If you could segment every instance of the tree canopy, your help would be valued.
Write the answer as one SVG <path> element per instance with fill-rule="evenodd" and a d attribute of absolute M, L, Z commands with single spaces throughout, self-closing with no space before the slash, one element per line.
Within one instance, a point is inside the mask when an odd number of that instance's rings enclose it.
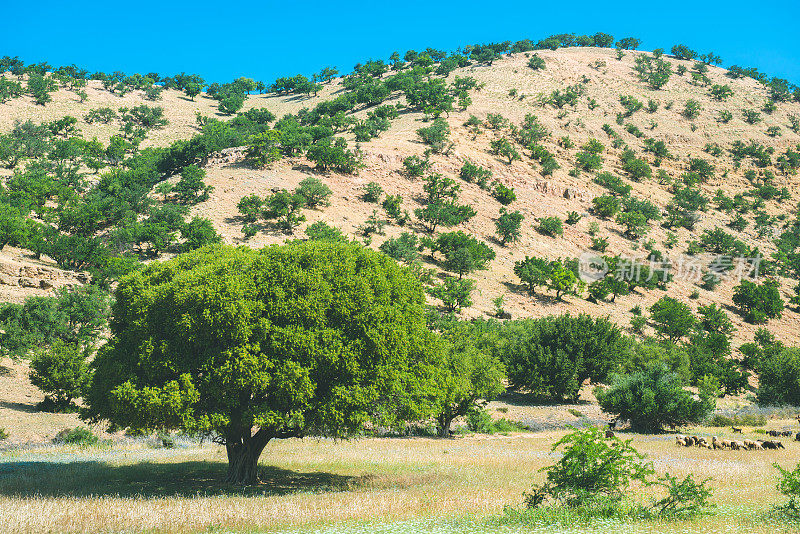
<path fill-rule="evenodd" d="M 313 241 L 267 247 L 259 251 L 227 247 L 206 247 L 164 263 L 155 263 L 122 279 L 118 287 L 109 343 L 102 348 L 93 364 L 96 374 L 86 396 L 85 419 L 106 421 L 116 428 L 147 429 L 177 429 L 204 434 L 226 445 L 229 463 L 227 482 L 254 483 L 257 479 L 257 461 L 269 439 L 318 435 L 345 437 L 362 429 L 368 423 L 386 427 L 430 413 L 421 392 L 434 390 L 427 382 L 441 355 L 439 339 L 426 328 L 423 290 L 414 277 L 388 257 L 353 244 Z"/>

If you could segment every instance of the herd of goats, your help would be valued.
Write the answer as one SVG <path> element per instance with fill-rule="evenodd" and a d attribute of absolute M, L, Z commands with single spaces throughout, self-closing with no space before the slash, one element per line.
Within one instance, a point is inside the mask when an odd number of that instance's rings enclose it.
<path fill-rule="evenodd" d="M 705 437 L 677 435 L 675 443 L 679 446 L 688 447 L 695 446 L 708 449 L 755 450 L 776 449 L 785 449 L 784 445 L 779 440 L 757 440 L 745 439 L 737 440 L 721 439 L 717 436 L 713 436 L 709 439 Z M 765 433 L 772 437 L 793 437 L 793 431 L 782 431 L 770 430 Z M 734 427 L 733 433 L 741 433 L 742 429 Z M 800 441 L 800 431 L 794 436 L 796 441 Z"/>

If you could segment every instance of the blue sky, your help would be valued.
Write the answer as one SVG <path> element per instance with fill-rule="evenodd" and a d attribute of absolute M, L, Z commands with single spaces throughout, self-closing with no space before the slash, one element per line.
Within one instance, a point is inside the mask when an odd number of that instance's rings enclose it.
<path fill-rule="evenodd" d="M 768 3 L 679 1 L 669 2 L 546 2 L 507 0 L 503 2 L 458 2 L 412 1 L 389 3 L 379 6 L 377 2 L 276 2 L 174 1 L 100 2 L 93 0 L 39 0 L 35 3 L 5 2 L 0 33 L 0 55 L 17 55 L 27 62 L 47 61 L 55 65 L 74 63 L 90 70 L 172 74 L 182 71 L 202 74 L 207 80 L 225 82 L 242 75 L 269 82 L 279 76 L 312 73 L 329 64 L 349 73 L 355 63 L 371 58 L 386 58 L 394 51 L 431 47 L 450 50 L 469 44 L 529 38 L 536 40 L 555 33 L 612 33 L 615 37 L 634 36 L 643 40 L 641 49 L 666 48 L 681 41 L 701 53 L 712 51 L 723 57 L 725 67 L 734 64 L 750 67 L 800 83 L 800 40 L 795 37 L 800 16 L 799 0 L 776 0 Z"/>

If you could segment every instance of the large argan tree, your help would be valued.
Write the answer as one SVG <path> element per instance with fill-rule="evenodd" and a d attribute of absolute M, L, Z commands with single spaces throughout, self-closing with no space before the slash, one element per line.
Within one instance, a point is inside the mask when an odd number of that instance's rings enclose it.
<path fill-rule="evenodd" d="M 257 462 L 270 439 L 316 435 L 346 437 L 369 424 L 387 426 L 428 415 L 430 402 L 424 398 L 441 354 L 440 341 L 425 326 L 423 291 L 414 277 L 390 258 L 351 243 L 297 242 L 256 251 L 245 248 L 207 247 L 163 263 L 156 263 L 123 279 L 117 288 L 110 342 L 97 354 L 93 381 L 86 396 L 86 419 L 108 421 L 116 428 L 182 430 L 207 434 L 226 446 L 229 463 L 226 482 L 246 485 L 257 482 Z"/>

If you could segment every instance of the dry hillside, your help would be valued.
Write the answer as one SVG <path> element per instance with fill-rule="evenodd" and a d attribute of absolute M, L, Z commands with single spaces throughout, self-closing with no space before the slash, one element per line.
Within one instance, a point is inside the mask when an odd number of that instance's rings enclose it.
<path fill-rule="evenodd" d="M 775 148 L 777 154 L 800 143 L 800 137 L 788 128 L 790 114 L 800 114 L 800 103 L 784 103 L 757 124 L 747 124 L 742 117 L 742 109 L 760 109 L 766 98 L 765 86 L 750 78 L 729 79 L 722 68 L 709 67 L 710 83 L 731 85 L 734 94 L 725 101 L 716 101 L 687 74 L 673 75 L 663 90 L 651 90 L 638 80 L 632 66 L 638 52 L 628 51 L 620 61 L 612 49 L 570 48 L 537 52 L 546 62 L 545 70 L 528 69 L 528 54 L 511 54 L 489 65 L 460 68 L 449 76 L 473 76 L 483 87 L 470 93 L 472 104 L 465 110 L 447 115 L 453 146 L 447 155 L 432 155 L 433 170 L 455 178 L 466 160 L 490 169 L 496 180 L 515 189 L 518 199 L 508 207 L 525 215 L 521 239 L 503 248 L 495 239 L 494 222 L 502 205 L 475 184 L 461 182 L 461 200 L 474 206 L 478 215 L 459 228 L 487 242 L 498 254 L 487 270 L 474 273 L 477 284 L 473 307 L 462 313 L 468 317 L 492 313 L 492 298 L 505 295 L 505 308 L 514 318 L 572 311 L 607 315 L 627 327 L 633 306 L 647 307 L 666 292 L 657 290 L 635 292 L 611 302 L 595 304 L 571 295 L 560 302 L 546 297 L 533 299 L 522 291 L 513 272 L 514 262 L 526 256 L 576 257 L 590 248 L 591 240 L 587 231 L 592 220 L 600 224 L 599 235 L 608 237 L 610 253 L 643 254 L 641 244 L 624 236 L 618 224 L 590 215 L 591 200 L 606 191 L 591 180 L 592 173 L 568 174 L 575 164 L 575 155 L 591 137 L 605 144 L 604 169 L 625 177 L 617 150 L 601 127 L 609 123 L 628 145 L 652 163 L 653 157 L 643 151 L 643 138 L 663 140 L 674 159 L 665 159 L 660 166 L 673 178 L 686 171 L 689 157 L 703 157 L 715 166 L 714 176 L 701 186 L 710 198 L 718 188 L 732 196 L 752 188 L 743 174 L 751 167 L 746 160 L 738 169 L 726 149 L 736 140 L 753 141 Z M 401 174 L 403 158 L 424 152 L 415 130 L 427 125 L 421 113 L 407 112 L 392 122 L 390 130 L 361 145 L 365 166 L 356 176 L 328 173 L 322 177 L 334 193 L 330 207 L 305 211 L 308 225 L 321 219 L 351 235 L 378 206 L 361 200 L 360 188 L 371 180 L 380 183 L 386 193 L 403 195 L 403 207 L 413 213 L 423 196 L 421 179 L 412 180 Z M 251 169 L 241 161 L 241 151 L 232 150 L 206 163 L 207 183 L 215 188 L 209 200 L 193 207 L 193 213 L 210 218 L 228 243 L 257 247 L 286 240 L 286 234 L 265 228 L 252 238 L 244 241 L 236 207 L 239 198 L 254 193 L 262 196 L 277 188 L 291 188 L 316 171 L 302 158 L 286 158 L 266 169 Z M 490 141 L 508 131 L 483 128 L 477 134 L 463 125 L 472 114 L 484 121 L 489 113 L 501 114 L 512 124 L 520 124 L 526 114 L 533 113 L 552 134 L 542 143 L 556 156 L 561 168 L 548 177 L 520 146 L 521 160 L 508 164 L 490 152 Z M 105 91 L 98 82 L 90 82 L 87 102 L 79 103 L 74 94 L 61 89 L 47 106 L 36 106 L 28 96 L 0 105 L 0 131 L 8 131 L 17 120 L 49 121 L 68 114 L 80 118 L 89 110 L 102 106 L 116 108 L 148 102 L 137 91 L 120 98 Z M 195 113 L 225 119 L 215 111 L 216 102 L 202 93 L 194 102 L 178 91 L 167 90 L 159 102 L 170 124 L 166 128 L 152 131 L 143 145 L 165 146 L 173 140 L 189 138 L 197 132 Z M 315 97 L 250 95 L 244 109 L 265 107 L 279 117 L 330 98 L 342 91 L 337 78 Z M 734 281 L 725 281 L 713 291 L 701 290 L 693 281 L 676 278 L 667 291 L 695 306 L 714 302 L 730 307 Z M 693 231 L 677 228 L 678 244 L 667 253 L 675 260 L 704 229 L 725 225 L 733 216 L 713 209 L 714 202 Z M 641 140 L 616 123 L 621 95 L 631 95 L 644 102 L 652 99 L 660 105 L 654 114 L 642 109 L 624 120 L 645 132 Z M 565 225 L 563 237 L 542 236 L 532 227 L 537 217 L 554 216 L 564 219 L 570 210 L 585 215 L 575 226 Z M 540 97 L 583 80 L 586 92 L 575 106 L 556 107 L 540 104 Z M 635 195 L 664 207 L 673 195 L 653 178 L 640 182 L 628 181 Z M 778 175 L 776 186 L 789 188 L 792 201 L 767 201 L 765 210 L 772 215 L 789 214 L 798 200 L 798 178 Z M 787 343 L 798 343 L 798 313 L 788 309 L 780 319 L 770 320 L 769 329 Z M 727 231 L 768 255 L 774 250 L 770 237 L 758 238 L 751 223 L 744 232 Z M 105 143 L 117 130 L 118 124 L 88 124 L 78 121 L 84 138 L 97 137 Z M 375 235 L 371 248 L 404 231 L 423 232 L 414 220 L 407 226 L 387 225 L 385 236 Z M 733 314 L 739 343 L 751 340 L 755 328 Z M 648 236 L 661 251 L 668 232 L 654 223 Z M 33 289 L 2 286 L 3 299 L 18 300 Z M 690 121 L 681 114 L 689 99 L 701 103 L 700 116 Z M 702 150 L 709 143 L 719 144 L 724 154 L 715 158 Z M 734 119 L 724 125 L 716 120 L 720 111 L 731 110 Z M 785 280 L 782 287 L 784 300 L 792 296 L 794 283 Z M 780 126 L 782 135 L 774 138 L 765 133 L 770 126 Z M 558 141 L 567 135 L 575 146 L 564 149 Z M 692 67 L 693 62 L 671 59 L 671 64 Z M 303 237 L 303 225 L 294 234 Z M 688 299 L 696 289 L 700 297 Z"/>

